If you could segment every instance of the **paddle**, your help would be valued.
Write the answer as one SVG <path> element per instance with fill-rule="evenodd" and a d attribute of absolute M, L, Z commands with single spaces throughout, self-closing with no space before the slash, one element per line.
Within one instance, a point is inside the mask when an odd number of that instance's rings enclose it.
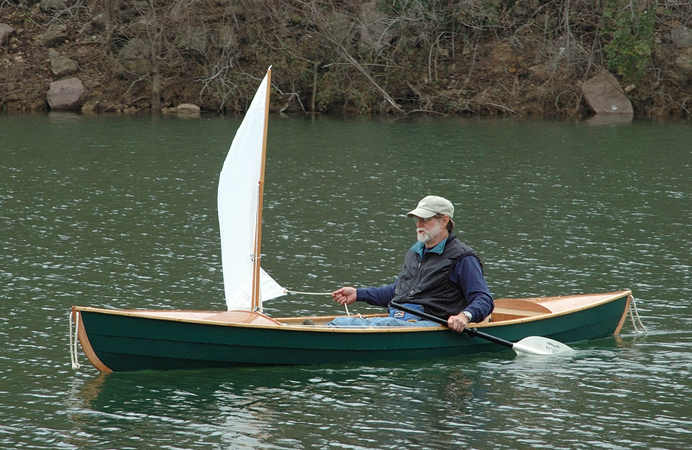
<path fill-rule="evenodd" d="M 471 336 L 482 338 L 497 344 L 512 348 L 517 353 L 525 353 L 539 355 L 550 355 L 575 351 L 572 348 L 560 342 L 548 338 L 537 336 L 529 336 L 515 343 L 492 335 L 487 334 L 476 329 L 467 327 L 463 331 Z M 446 320 L 424 312 L 412 309 L 392 301 L 390 305 L 396 308 L 409 313 L 445 326 L 449 325 Z"/>

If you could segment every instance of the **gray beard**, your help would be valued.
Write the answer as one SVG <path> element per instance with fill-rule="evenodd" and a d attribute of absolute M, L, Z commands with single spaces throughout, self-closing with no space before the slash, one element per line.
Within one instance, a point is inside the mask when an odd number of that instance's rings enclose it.
<path fill-rule="evenodd" d="M 417 237 L 417 241 L 425 244 L 429 242 L 441 232 L 441 227 L 438 223 L 434 228 L 429 231 L 421 228 L 417 228 L 416 233 Z M 422 230 L 422 233 L 418 232 Z"/>

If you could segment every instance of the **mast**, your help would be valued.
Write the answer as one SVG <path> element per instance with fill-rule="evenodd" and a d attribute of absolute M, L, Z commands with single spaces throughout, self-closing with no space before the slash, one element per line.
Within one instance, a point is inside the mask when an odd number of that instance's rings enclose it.
<path fill-rule="evenodd" d="M 271 65 L 267 71 L 267 79 L 264 121 L 262 144 L 261 168 L 258 186 L 258 202 L 253 265 L 252 294 L 251 311 L 261 311 L 262 307 L 260 293 L 260 272 L 262 225 L 263 198 L 264 180 L 266 161 L 266 148 L 268 125 L 268 118 L 271 83 Z"/>

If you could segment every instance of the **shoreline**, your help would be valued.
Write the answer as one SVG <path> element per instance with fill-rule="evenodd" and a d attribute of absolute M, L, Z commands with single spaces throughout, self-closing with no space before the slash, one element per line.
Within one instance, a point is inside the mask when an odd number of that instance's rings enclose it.
<path fill-rule="evenodd" d="M 374 2 L 363 2 L 333 13 L 339 17 L 324 16 L 330 11 L 302 12 L 299 2 L 278 2 L 300 22 L 289 27 L 283 13 L 263 7 L 265 2 L 201 2 L 182 10 L 172 1 L 165 1 L 154 11 L 128 0 L 113 0 L 85 5 L 75 0 L 22 0 L 17 6 L 5 1 L 0 12 L 0 113 L 44 112 L 58 110 L 123 114 L 178 113 L 179 106 L 186 105 L 195 113 L 229 115 L 244 112 L 259 76 L 271 61 L 275 74 L 271 110 L 277 112 L 371 117 L 375 116 L 506 117 L 558 120 L 589 119 L 595 111 L 585 98 L 584 84 L 600 73 L 614 75 L 618 89 L 631 104 L 634 118 L 689 120 L 692 107 L 692 35 L 689 28 L 692 5 L 669 10 L 636 10 L 640 21 L 655 14 L 652 32 L 644 39 L 633 31 L 628 39 L 640 40 L 650 52 L 640 58 L 636 77 L 612 62 L 617 54 L 607 51 L 618 36 L 582 5 L 572 8 L 568 41 L 564 41 L 563 11 L 544 4 L 540 14 L 520 6 L 496 11 L 507 21 L 490 27 L 486 13 L 441 9 L 439 22 L 413 11 L 389 10 Z M 80 90 L 75 101 L 55 104 L 52 91 Z M 335 23 L 349 24 L 348 45 L 336 39 Z M 438 41 L 428 42 L 432 25 L 439 27 Z M 159 34 L 157 40 L 147 39 L 154 28 Z M 416 19 L 412 29 L 403 19 Z M 381 23 L 393 24 L 384 31 Z M 277 42 L 267 40 L 267 31 Z"/>

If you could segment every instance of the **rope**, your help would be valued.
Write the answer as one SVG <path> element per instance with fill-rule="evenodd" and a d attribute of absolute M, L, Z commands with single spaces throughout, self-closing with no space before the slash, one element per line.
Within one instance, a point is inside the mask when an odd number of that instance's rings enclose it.
<path fill-rule="evenodd" d="M 646 327 L 642 323 L 634 297 L 630 296 L 631 301 L 629 310 L 630 316 L 634 330 L 638 333 L 647 333 L 648 331 Z"/>
<path fill-rule="evenodd" d="M 325 296 L 333 294 L 330 292 L 306 292 L 290 290 L 286 290 L 285 292 L 290 295 L 310 295 Z"/>
<path fill-rule="evenodd" d="M 324 296 L 331 296 L 332 292 L 306 292 L 290 290 L 286 289 L 285 292 L 290 295 L 303 295 Z M 345 309 L 347 316 L 351 317 L 351 315 L 346 304 L 344 304 Z"/>
<path fill-rule="evenodd" d="M 78 317 L 79 312 L 75 311 L 74 314 L 74 319 L 75 323 L 74 328 L 74 336 L 72 331 L 73 325 L 73 312 L 71 311 L 68 316 L 69 328 L 69 345 L 72 369 L 76 370 L 81 367 L 78 361 L 78 326 L 79 322 Z"/>

